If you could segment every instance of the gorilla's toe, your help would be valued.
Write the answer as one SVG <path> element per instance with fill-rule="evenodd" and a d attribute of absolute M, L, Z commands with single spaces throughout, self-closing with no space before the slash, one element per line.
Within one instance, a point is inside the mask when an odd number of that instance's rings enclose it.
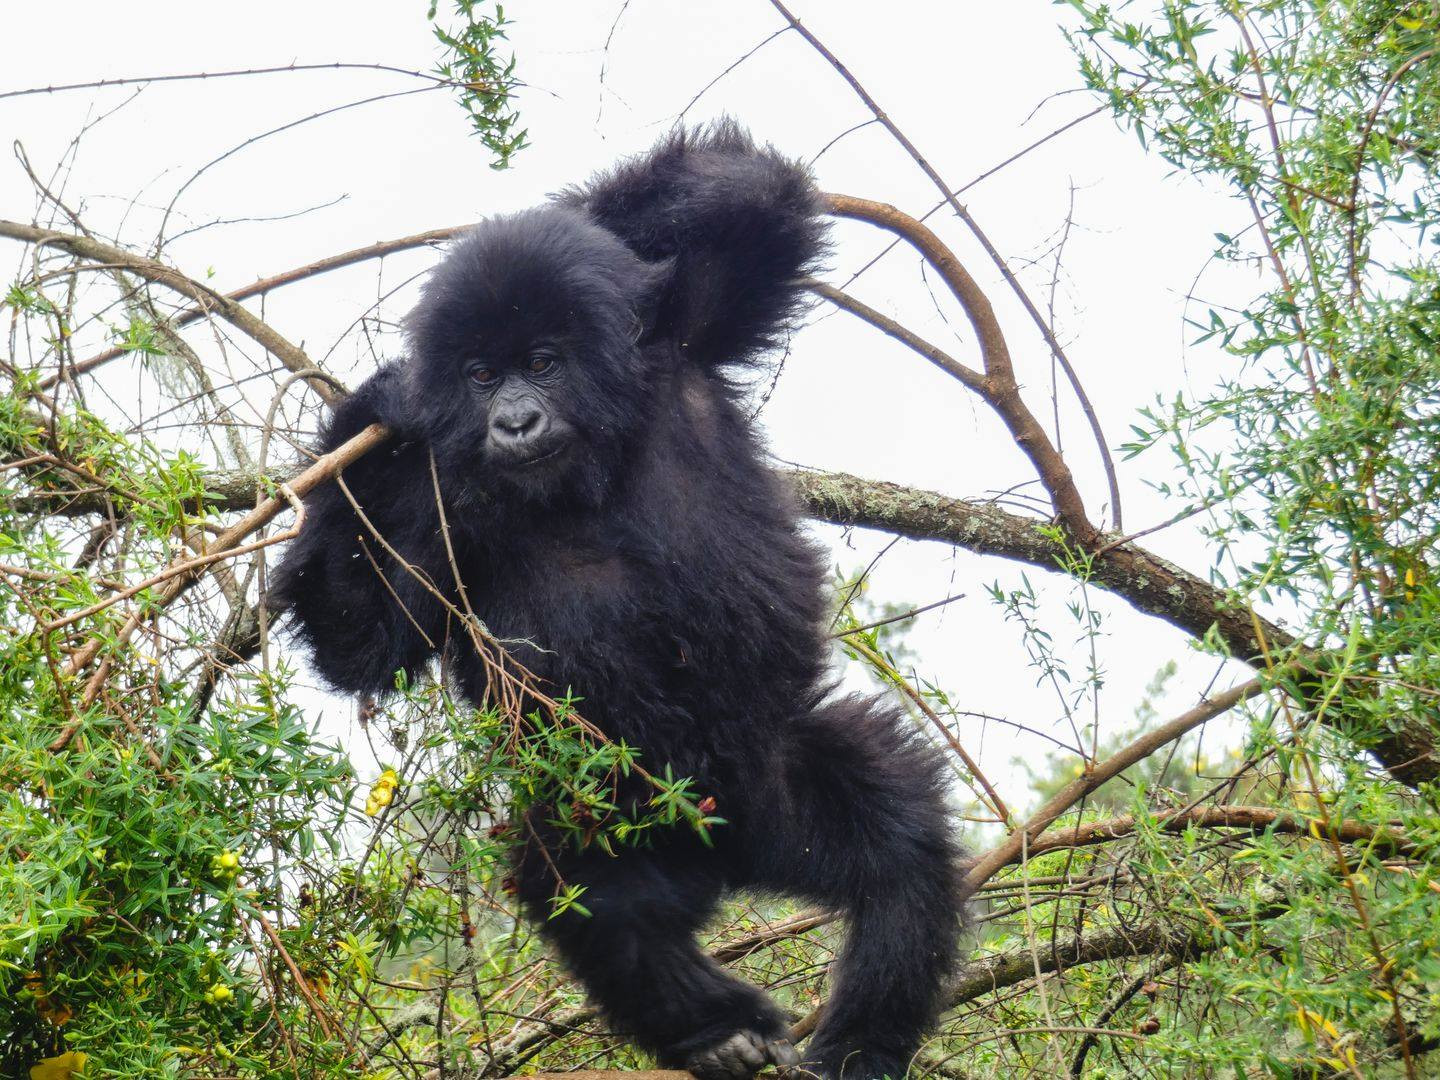
<path fill-rule="evenodd" d="M 799 1055 L 789 1042 L 783 1039 L 766 1040 L 757 1033 L 748 1030 L 734 1033 L 719 1043 L 691 1055 L 686 1062 L 686 1069 L 700 1080 L 748 1080 L 768 1065 L 788 1068 L 798 1063 Z"/>

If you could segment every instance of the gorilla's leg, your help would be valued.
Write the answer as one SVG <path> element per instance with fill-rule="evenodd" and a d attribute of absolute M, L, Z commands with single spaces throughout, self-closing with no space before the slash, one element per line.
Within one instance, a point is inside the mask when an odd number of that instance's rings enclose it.
<path fill-rule="evenodd" d="M 662 1065 L 688 1069 L 703 1080 L 746 1080 L 766 1065 L 793 1065 L 799 1058 L 788 1042 L 785 1018 L 764 993 L 728 975 L 698 948 L 693 935 L 714 910 L 723 882 L 719 857 L 696 842 L 678 839 L 655 850 L 623 849 L 614 857 L 596 849 L 580 852 L 551 842 L 544 853 L 536 839 L 523 851 L 518 872 L 521 894 L 570 969 L 608 1020 L 658 1057 Z M 567 886 L 584 886 L 579 902 L 590 912 L 589 916 L 570 910 L 547 920 L 558 874 Z"/>
<path fill-rule="evenodd" d="M 754 830 L 754 874 L 760 883 L 843 909 L 848 939 L 834 971 L 831 989 L 818 1029 L 800 1055 L 809 1070 L 833 1080 L 865 1080 L 885 1076 L 902 1078 L 915 1051 L 936 1020 L 955 959 L 963 917 L 957 894 L 957 850 L 944 800 L 944 765 L 937 753 L 916 736 L 910 723 L 891 709 L 855 697 L 827 704 L 791 725 L 763 799 L 775 802 L 774 830 Z"/>

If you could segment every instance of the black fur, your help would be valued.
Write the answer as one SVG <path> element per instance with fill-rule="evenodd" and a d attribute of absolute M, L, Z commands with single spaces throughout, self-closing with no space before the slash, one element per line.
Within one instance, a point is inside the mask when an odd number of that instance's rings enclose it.
<path fill-rule="evenodd" d="M 588 917 L 570 911 L 543 926 L 608 1018 L 665 1062 L 727 1080 L 793 1060 L 782 1015 L 766 996 L 708 961 L 692 938 L 729 889 L 782 893 L 845 910 L 850 932 L 824 1018 L 802 1057 L 827 1078 L 898 1077 L 936 1016 L 961 925 L 941 760 L 891 706 L 828 694 L 822 557 L 802 532 L 792 500 L 767 468 L 727 370 L 753 361 L 783 333 L 802 301 L 796 277 L 813 269 L 825 237 L 818 195 L 804 171 L 725 123 L 705 133 L 676 133 L 648 154 L 533 211 L 485 222 L 459 241 L 431 278 L 408 324 L 411 358 L 382 368 L 337 410 L 320 444 L 328 450 L 376 419 L 397 431 L 392 441 L 345 470 L 344 481 L 375 527 L 444 594 L 455 593 L 434 502 L 432 451 L 467 599 L 495 635 L 520 642 L 516 656 L 558 691 L 574 688 L 586 717 L 719 800 L 713 849 L 680 830 L 649 848 L 551 852 L 566 883 L 583 885 Z M 288 608 L 323 677 L 345 692 L 384 693 L 399 668 L 414 674 L 439 652 L 473 701 L 484 697 L 484 672 L 468 649 L 448 646 L 444 609 L 377 544 L 336 486 L 310 495 L 308 523 L 281 563 L 271 603 Z M 519 859 L 520 891 L 538 915 L 554 890 L 554 873 L 533 844 Z"/>

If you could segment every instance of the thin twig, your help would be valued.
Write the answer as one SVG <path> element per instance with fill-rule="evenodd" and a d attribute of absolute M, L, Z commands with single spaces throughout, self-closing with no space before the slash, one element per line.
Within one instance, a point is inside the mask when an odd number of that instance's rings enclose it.
<path fill-rule="evenodd" d="M 241 305 L 198 281 L 159 261 L 143 257 L 80 235 L 65 233 L 0 219 L 0 236 L 27 242 L 40 247 L 51 247 L 63 250 L 87 262 L 122 267 L 149 281 L 164 285 L 190 297 L 203 307 L 212 305 L 217 314 L 276 356 L 288 369 L 299 370 L 316 366 L 303 351 Z M 314 379 L 312 385 L 325 403 L 334 405 L 342 398 L 324 380 Z"/>
<path fill-rule="evenodd" d="M 890 133 L 938 189 L 943 198 L 980 244 L 1024 307 L 1064 371 L 1090 427 L 1106 474 L 1110 495 L 1114 528 L 1123 529 L 1118 479 L 1108 443 L 1095 411 L 1066 353 L 1049 325 L 1005 260 L 968 210 L 952 193 L 950 186 L 841 61 L 779 0 L 771 0 L 772 5 L 786 20 L 847 83 L 876 118 Z"/>

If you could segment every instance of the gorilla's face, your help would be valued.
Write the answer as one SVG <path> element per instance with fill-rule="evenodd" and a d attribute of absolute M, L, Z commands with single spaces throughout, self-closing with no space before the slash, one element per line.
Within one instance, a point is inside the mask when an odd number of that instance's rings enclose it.
<path fill-rule="evenodd" d="M 532 343 L 518 360 L 485 357 L 468 366 L 465 373 L 485 414 L 484 462 L 496 471 L 561 471 L 580 439 L 580 430 L 570 418 L 566 383 L 573 360 L 561 345 L 541 340 Z"/>
<path fill-rule="evenodd" d="M 643 428 L 649 404 L 649 378 L 637 344 L 642 328 L 640 312 L 660 271 L 641 262 L 617 239 L 571 210 L 549 207 L 483 223 L 461 240 L 433 274 L 407 324 L 412 348 L 411 411 L 445 465 L 445 474 L 491 495 L 545 502 L 565 495 L 602 499 L 625 441 Z"/>

